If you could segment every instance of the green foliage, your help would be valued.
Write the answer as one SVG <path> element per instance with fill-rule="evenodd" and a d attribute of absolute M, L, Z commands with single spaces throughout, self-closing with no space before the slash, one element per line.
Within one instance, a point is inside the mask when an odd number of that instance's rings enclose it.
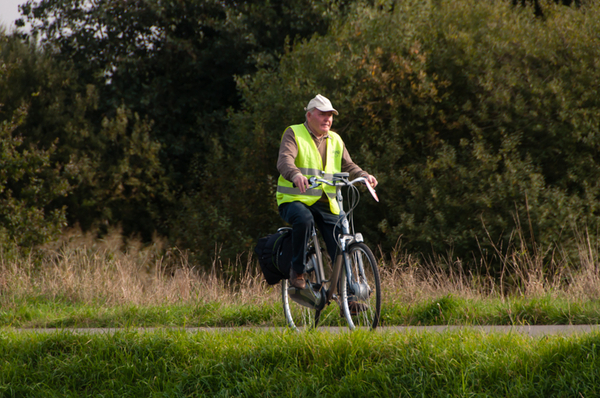
<path fill-rule="evenodd" d="M 119 107 L 113 119 L 107 117 L 102 120 L 100 129 L 94 132 L 97 147 L 80 152 L 80 158 L 72 164 L 71 173 L 77 176 L 75 180 L 77 187 L 75 193 L 80 201 L 70 206 L 80 214 L 79 221 L 86 220 L 80 213 L 88 213 L 88 220 L 106 220 L 112 224 L 121 223 L 126 235 L 138 232 L 150 233 L 157 227 L 153 220 L 160 220 L 158 204 L 169 197 L 167 182 L 159 157 L 160 145 L 151 138 L 152 123 L 141 118 L 124 107 Z"/>
<path fill-rule="evenodd" d="M 465 262 L 492 264 L 491 271 L 499 271 L 493 256 L 507 250 L 521 230 L 520 251 L 554 253 L 559 246 L 567 257 L 576 258 L 573 230 L 586 225 L 592 232 L 598 224 L 598 198 L 600 194 L 598 73 L 599 6 L 590 2 L 567 8 L 552 1 L 538 1 L 544 18 L 536 17 L 534 8 L 516 6 L 510 1 L 480 2 L 472 0 L 347 2 L 342 0 L 262 1 L 235 2 L 206 0 L 82 2 L 78 0 L 30 0 L 21 8 L 32 29 L 28 47 L 14 37 L 2 47 L 2 61 L 11 67 L 10 83 L 0 94 L 4 106 L 0 120 L 8 122 L 21 103 L 28 106 L 27 116 L 13 134 L 47 152 L 73 188 L 65 199 L 49 201 L 55 210 L 67 206 L 69 223 L 88 227 L 122 223 L 126 233 L 143 232 L 146 238 L 158 229 L 208 263 L 218 255 L 227 260 L 251 251 L 255 239 L 280 225 L 274 198 L 277 150 L 284 127 L 304 120 L 304 104 L 317 93 L 328 96 L 341 112 L 334 125 L 357 163 L 379 178 L 381 203 L 363 200 L 355 221 L 370 242 L 389 252 L 401 238 L 403 248 L 429 256 L 449 253 Z"/>
<path fill-rule="evenodd" d="M 303 121 L 303 104 L 317 92 L 330 97 L 341 115 L 333 122 L 357 163 L 379 178 L 381 204 L 363 203 L 359 224 L 371 241 L 392 248 L 401 236 L 407 250 L 431 254 L 448 252 L 467 261 L 489 261 L 496 247 L 505 251 L 518 227 L 527 231 L 528 250 L 552 250 L 559 241 L 565 251 L 571 250 L 573 230 L 579 225 L 596 225 L 599 175 L 597 128 L 599 123 L 597 45 L 598 7 L 594 5 L 578 10 L 545 4 L 545 19 L 536 19 L 529 9 L 513 8 L 508 3 L 457 0 L 448 2 L 396 1 L 391 8 L 356 7 L 346 21 L 331 29 L 328 35 L 299 42 L 283 57 L 278 69 L 265 69 L 239 81 L 245 108 L 233 117 L 233 129 L 249 136 L 238 150 L 243 154 L 254 150 L 246 167 L 263 185 L 265 195 L 270 191 L 264 186 L 276 176 L 275 165 L 280 134 L 288 124 Z M 261 196 L 252 207 L 262 214 L 273 214 Z"/>
<path fill-rule="evenodd" d="M 11 243 L 21 246 L 28 247 L 45 242 L 56 237 L 61 230 L 66 224 L 65 209 L 51 206 L 53 200 L 65 196 L 68 191 L 67 181 L 61 176 L 60 167 L 51 162 L 50 158 L 54 148 L 47 151 L 23 144 L 22 138 L 12 134 L 25 116 L 25 109 L 19 109 L 14 115 L 10 122 L 0 122 L 0 237 L 5 248 L 9 247 Z"/>
<path fill-rule="evenodd" d="M 254 1 L 241 3 L 206 0 L 192 0 L 180 2 L 166 2 L 108 1 L 89 5 L 73 0 L 29 1 L 22 10 L 32 26 L 31 38 L 37 37 L 56 58 L 73 62 L 79 73 L 78 79 L 85 84 L 94 84 L 100 89 L 99 106 L 101 110 L 114 109 L 123 102 L 128 108 L 150 118 L 155 124 L 155 137 L 163 144 L 164 160 L 175 174 L 175 184 L 186 185 L 186 174 L 193 156 L 203 163 L 214 138 L 227 142 L 224 132 L 226 109 L 239 103 L 233 76 L 253 73 L 256 64 L 272 64 L 282 49 L 286 36 L 309 36 L 315 31 L 325 32 L 329 19 L 336 15 L 338 1 L 315 2 L 307 0 L 290 4 L 282 1 L 265 2 Z"/>
<path fill-rule="evenodd" d="M 2 61 L 11 72 L 0 95 L 0 102 L 6 104 L 0 117 L 2 121 L 16 111 L 19 103 L 28 104 L 27 113 L 14 131 L 23 139 L 24 145 L 34 145 L 50 151 L 50 163 L 60 164 L 60 174 L 69 181 L 69 193 L 64 197 L 52 199 L 52 205 L 61 209 L 66 207 L 68 220 L 71 225 L 78 223 L 84 228 L 121 224 L 126 233 L 146 232 L 148 239 L 160 221 L 157 209 L 160 203 L 168 201 L 169 195 L 160 158 L 160 145 L 151 137 L 152 123 L 122 105 L 109 112 L 101 112 L 98 105 L 99 96 L 97 87 L 92 84 L 82 85 L 78 83 L 76 66 L 69 62 L 60 62 L 34 46 L 26 44 L 16 36 L 3 37 L 3 46 L 0 53 Z"/>
<path fill-rule="evenodd" d="M 45 149 L 26 142 L 18 131 L 27 116 L 27 103 L 23 102 L 18 108 L 13 104 L 12 108 L 4 105 L 5 95 L 0 95 L 0 237 L 1 243 L 0 248 L 7 249 L 13 244 L 28 247 L 45 242 L 56 237 L 66 223 L 65 208 L 55 206 L 54 201 L 65 196 L 70 190 L 62 171 L 62 166 L 51 159 L 56 150 L 54 142 Z M 14 75 L 18 73 L 19 63 L 0 63 L 0 94 L 11 91 L 14 80 Z M 0 54 L 4 50 L 7 42 L 5 37 L 0 35 Z"/>
<path fill-rule="evenodd" d="M 276 65 L 278 57 L 283 53 L 286 38 L 309 37 L 315 32 L 326 33 L 328 25 L 347 7 L 343 0 L 261 1 L 242 2 L 206 0 L 191 0 L 172 2 L 115 0 L 89 3 L 76 0 L 30 0 L 21 7 L 23 21 L 32 24 L 31 32 L 22 36 L 32 43 L 41 43 L 42 49 L 66 72 L 61 85 L 52 87 L 53 96 L 41 101 L 39 117 L 28 120 L 32 129 L 27 135 L 32 141 L 58 136 L 66 157 L 76 152 L 79 175 L 76 192 L 68 200 L 69 222 L 78 222 L 86 228 L 107 223 L 122 223 L 126 231 L 150 233 L 156 228 L 162 233 L 173 235 L 175 240 L 194 246 L 188 235 L 198 233 L 197 229 L 186 230 L 185 224 L 171 218 L 183 207 L 199 205 L 188 200 L 204 182 L 202 176 L 208 166 L 216 161 L 213 149 L 218 147 L 229 153 L 238 138 L 231 135 L 227 125 L 227 110 L 240 107 L 234 76 L 253 74 L 257 66 Z M 120 112 L 129 114 L 129 129 L 146 131 L 150 140 L 160 143 L 159 163 L 155 163 L 154 150 L 147 154 L 151 178 L 136 176 L 141 190 L 149 191 L 148 195 L 138 195 L 125 202 L 117 200 L 121 191 L 114 184 L 125 177 L 94 174 L 93 169 L 111 162 L 122 150 L 112 153 L 112 144 L 107 143 L 100 130 L 104 119 L 117 120 Z M 220 207 L 219 215 L 209 216 L 215 209 L 200 207 L 205 214 L 185 215 L 185 219 L 197 219 L 202 238 L 221 238 L 231 216 L 218 205 L 221 199 L 210 196 L 209 201 Z M 57 106 L 59 112 L 44 113 L 51 106 Z M 220 229 L 212 234 L 210 226 L 217 223 Z M 108 171 L 119 173 L 124 171 L 114 166 Z M 43 81 L 38 85 L 49 88 L 50 84 Z M 74 112 L 66 112 L 68 107 L 74 106 Z"/>
<path fill-rule="evenodd" d="M 427 161 L 419 165 L 424 172 L 416 172 L 410 191 L 415 200 L 407 202 L 415 216 L 419 210 L 429 215 L 411 218 L 410 222 L 420 221 L 424 227 L 415 228 L 405 221 L 397 225 L 396 232 L 410 228 L 418 232 L 418 240 L 443 250 L 444 237 L 452 237 L 451 242 L 464 258 L 480 244 L 488 248 L 486 237 L 505 246 L 520 223 L 527 223 L 530 241 L 549 249 L 558 241 L 567 249 L 576 224 L 597 224 L 598 172 L 596 128 L 600 115 L 594 87 L 599 77 L 595 67 L 597 48 L 586 32 L 597 30 L 597 7 L 580 12 L 547 5 L 544 20 L 540 21 L 525 12 L 514 12 L 506 7 L 462 2 L 451 8 L 444 8 L 433 14 L 435 29 L 428 30 L 424 38 L 429 56 L 429 71 L 452 83 L 443 92 L 446 98 L 436 105 L 435 130 L 439 132 L 439 142 Z"/>

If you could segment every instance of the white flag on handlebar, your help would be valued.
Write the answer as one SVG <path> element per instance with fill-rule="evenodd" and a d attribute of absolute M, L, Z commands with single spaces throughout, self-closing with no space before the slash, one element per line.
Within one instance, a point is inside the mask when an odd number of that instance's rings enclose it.
<path fill-rule="evenodd" d="M 368 181 L 366 181 L 366 185 L 369 191 L 373 197 L 378 203 L 379 201 L 379 200 L 375 190 Z"/>

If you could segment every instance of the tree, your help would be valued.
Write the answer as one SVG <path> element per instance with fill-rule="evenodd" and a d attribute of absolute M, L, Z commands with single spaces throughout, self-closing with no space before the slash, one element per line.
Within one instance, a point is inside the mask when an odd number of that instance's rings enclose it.
<path fill-rule="evenodd" d="M 52 164 L 50 160 L 53 148 L 47 151 L 24 145 L 21 137 L 12 135 L 15 130 L 22 121 L 26 111 L 24 107 L 17 111 L 10 122 L 5 121 L 0 123 L 0 233 L 4 248 L 13 244 L 24 247 L 31 247 L 56 238 L 66 224 L 65 209 L 53 207 L 53 201 L 67 194 L 69 186 L 61 171 L 61 166 Z"/>
<path fill-rule="evenodd" d="M 540 4 L 540 0 L 511 0 L 512 6 L 519 6 L 524 7 L 531 6 L 533 9 L 535 17 L 543 17 L 544 15 L 542 4 Z M 581 7 L 581 0 L 555 0 L 552 2 L 565 6 L 571 6 L 573 5 L 577 7 Z"/>
<path fill-rule="evenodd" d="M 246 1 L 188 0 L 175 2 L 128 0 L 89 2 L 78 0 L 29 0 L 21 9 L 24 17 L 32 26 L 31 33 L 24 36 L 31 42 L 40 42 L 45 52 L 73 73 L 69 85 L 78 96 L 77 131 L 85 131 L 95 144 L 102 140 L 99 128 L 105 118 L 112 120 L 119 117 L 119 108 L 140 116 L 139 121 L 148 124 L 147 134 L 160 144 L 160 165 L 166 173 L 169 195 L 156 193 L 151 200 L 154 209 L 145 224 L 153 226 L 146 233 L 158 226 L 162 233 L 168 234 L 171 212 L 176 211 L 178 198 L 196 189 L 202 181 L 189 178 L 190 167 L 202 169 L 207 162 L 215 140 L 227 152 L 236 140 L 228 129 L 228 109 L 239 108 L 239 96 L 236 90 L 235 76 L 254 74 L 257 66 L 275 65 L 278 57 L 285 52 L 286 38 L 309 37 L 316 33 L 326 33 L 328 24 L 345 8 L 345 1 Z M 103 215 L 84 206 L 93 190 L 82 188 L 69 205 L 70 220 L 93 224 L 89 217 L 102 219 Z M 104 145 L 87 147 L 89 142 L 71 140 L 72 145 L 68 151 L 103 151 Z M 64 134 L 57 129 L 52 132 L 40 128 L 27 137 L 33 141 Z M 61 136 L 61 145 L 67 145 L 68 140 Z M 110 221 L 118 222 L 124 213 Z M 40 119 L 31 122 L 41 125 Z"/>
<path fill-rule="evenodd" d="M 300 2 L 258 1 L 239 2 L 210 0 L 194 0 L 171 2 L 128 0 L 113 0 L 88 4 L 80 0 L 30 0 L 21 9 L 32 26 L 31 38 L 36 37 L 59 59 L 72 61 L 82 84 L 94 84 L 99 90 L 99 109 L 104 113 L 114 112 L 120 104 L 155 122 L 155 136 L 163 145 L 163 162 L 171 168 L 176 185 L 185 186 L 188 168 L 192 157 L 206 155 L 212 138 L 216 137 L 226 146 L 226 112 L 229 107 L 238 107 L 239 100 L 235 85 L 235 76 L 253 73 L 257 64 L 272 64 L 283 51 L 286 37 L 306 37 L 318 32 L 325 33 L 330 19 L 335 18 L 339 2 L 305 0 Z"/>
<path fill-rule="evenodd" d="M 248 194 L 242 208 L 265 219 L 234 220 L 237 230 L 248 236 L 259 228 L 263 235 L 280 223 L 272 201 L 265 196 L 272 192 L 276 177 L 275 163 L 282 130 L 291 122 L 302 120 L 305 101 L 318 92 L 331 98 L 340 113 L 334 124 L 358 164 L 378 176 L 381 204 L 365 202 L 357 216 L 366 238 L 390 251 L 400 238 L 405 249 L 428 256 L 447 255 L 472 264 L 491 260 L 496 246 L 506 251 L 516 233 L 521 230 L 528 244 L 523 250 L 553 253 L 557 250 L 576 259 L 576 228 L 597 225 L 600 167 L 597 155 L 600 148 L 596 132 L 600 117 L 597 91 L 599 75 L 595 69 L 598 47 L 593 33 L 598 29 L 597 6 L 575 12 L 548 4 L 544 21 L 509 4 L 458 0 L 450 2 L 396 2 L 393 11 L 367 7 L 354 11 L 351 18 L 331 29 L 329 34 L 296 44 L 275 70 L 266 69 L 239 81 L 245 107 L 232 118 L 233 129 L 248 133 L 238 148 L 239 156 L 230 170 L 245 170 L 255 177 L 253 191 L 263 193 L 256 198 Z M 224 185 L 232 190 L 234 184 L 224 180 Z"/>
<path fill-rule="evenodd" d="M 55 201 L 68 194 L 69 186 L 64 171 L 64 165 L 52 161 L 52 156 L 57 148 L 53 143 L 47 148 L 39 148 L 26 142 L 18 132 L 26 117 L 28 104 L 24 102 L 17 106 L 8 107 L 4 105 L 5 96 L 0 94 L 0 232 L 3 248 L 14 244 L 25 247 L 43 243 L 55 237 L 66 224 L 65 208 L 55 206 Z M 14 80 L 14 75 L 18 74 L 22 65 L 18 60 L 2 57 L 0 72 L 0 93 L 7 93 L 11 91 Z M 6 55 L 6 49 L 12 39 L 0 33 L 0 54 Z"/>
<path fill-rule="evenodd" d="M 59 165 L 60 174 L 69 184 L 68 194 L 55 197 L 47 206 L 66 210 L 67 219 L 71 225 L 78 223 L 84 228 L 120 224 L 127 233 L 137 233 L 143 231 L 150 234 L 155 230 L 158 210 L 155 199 L 168 197 L 168 191 L 159 157 L 160 145 L 150 137 L 151 123 L 122 106 L 116 109 L 111 116 L 99 113 L 97 88 L 93 85 L 81 85 L 71 63 L 54 59 L 34 45 L 24 43 L 18 36 L 3 37 L 0 59 L 11 70 L 5 76 L 5 83 L 0 91 L 0 103 L 5 104 L 0 115 L 0 120 L 12 124 L 12 115 L 20 112 L 20 122 L 14 125 L 13 135 L 21 138 L 23 147 L 34 147 L 47 152 L 50 164 Z M 18 104 L 25 104 L 27 112 L 19 111 Z"/>

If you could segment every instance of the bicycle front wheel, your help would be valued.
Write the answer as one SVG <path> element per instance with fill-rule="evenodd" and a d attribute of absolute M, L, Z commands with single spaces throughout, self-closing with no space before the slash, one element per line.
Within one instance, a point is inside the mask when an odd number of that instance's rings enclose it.
<path fill-rule="evenodd" d="M 377 265 L 374 255 L 367 245 L 363 243 L 355 243 L 349 246 L 346 258 L 346 263 L 342 270 L 340 292 L 341 306 L 351 331 L 357 328 L 364 328 L 375 329 L 379 324 L 381 305 L 381 294 L 380 279 Z M 351 271 L 348 276 L 347 268 Z"/>
<path fill-rule="evenodd" d="M 313 309 L 295 302 L 290 296 L 289 291 L 290 285 L 287 279 L 283 279 L 281 282 L 281 290 L 284 313 L 288 326 L 293 329 L 300 331 L 301 330 L 314 328 L 318 326 L 321 311 Z M 315 266 L 317 263 L 317 259 L 315 253 L 309 256 L 307 263 L 307 269 L 305 273 L 307 280 L 307 285 L 309 282 L 316 283 L 315 270 Z"/>

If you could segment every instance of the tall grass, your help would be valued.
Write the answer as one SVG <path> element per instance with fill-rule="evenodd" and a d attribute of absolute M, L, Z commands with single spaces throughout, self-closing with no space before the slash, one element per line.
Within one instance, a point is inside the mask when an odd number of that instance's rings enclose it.
<path fill-rule="evenodd" d="M 151 245 L 143 245 L 133 239 L 124 244 L 122 236 L 116 231 L 99 240 L 75 230 L 64 235 L 61 240 L 27 254 L 4 252 L 0 254 L 0 325 L 27 326 L 121 326 L 129 324 L 152 326 L 163 324 L 183 326 L 259 324 L 280 326 L 284 324 L 281 313 L 279 287 L 266 285 L 255 261 L 249 256 L 248 260 L 224 264 L 217 258 L 210 264 L 196 264 L 184 253 L 168 247 L 158 239 Z M 598 273 L 598 250 L 583 233 L 577 264 L 570 263 L 558 250 L 548 257 L 548 252 L 527 250 L 522 238 L 509 250 L 498 249 L 496 255 L 503 263 L 503 273 L 498 276 L 487 275 L 485 263 L 479 270 L 467 270 L 451 254 L 433 259 L 423 259 L 403 251 L 400 246 L 390 254 L 379 253 L 383 296 L 383 324 L 596 323 L 600 318 L 600 277 Z"/>
<path fill-rule="evenodd" d="M 389 256 L 389 260 L 381 264 L 382 278 L 387 288 L 395 292 L 394 297 L 402 301 L 421 300 L 442 295 L 453 295 L 467 299 L 508 298 L 531 298 L 550 297 L 567 300 L 598 300 L 600 296 L 600 252 L 598 244 L 593 244 L 586 230 L 578 235 L 577 250 L 576 254 L 563 252 L 559 247 L 543 248 L 529 242 L 524 235 L 523 230 L 519 228 L 514 233 L 507 248 L 497 247 L 493 245 L 495 252 L 483 260 L 477 269 L 466 269 L 460 259 L 455 258 L 451 252 L 444 256 L 437 256 L 431 259 L 425 259 L 409 254 L 398 246 Z M 491 275 L 489 261 L 500 261 L 502 272 L 498 275 Z M 380 252 L 380 258 L 384 258 L 386 254 Z"/>
<path fill-rule="evenodd" d="M 94 239 L 92 233 L 84 234 L 78 231 L 71 231 L 59 241 L 41 248 L 37 251 L 26 256 L 15 254 L 8 256 L 4 252 L 0 257 L 0 286 L 3 304 L 32 297 L 75 303 L 108 305 L 166 305 L 190 302 L 203 302 L 218 301 L 223 303 L 242 302 L 259 302 L 264 299 L 265 288 L 255 266 L 250 263 L 246 264 L 237 263 L 230 266 L 227 273 L 231 276 L 231 270 L 238 271 L 240 283 L 233 283 L 234 276 L 225 277 L 224 266 L 217 259 L 209 269 L 189 262 L 186 253 L 165 246 L 160 240 L 145 246 L 134 240 L 124 244 L 122 236 L 115 230 L 103 239 Z"/>

